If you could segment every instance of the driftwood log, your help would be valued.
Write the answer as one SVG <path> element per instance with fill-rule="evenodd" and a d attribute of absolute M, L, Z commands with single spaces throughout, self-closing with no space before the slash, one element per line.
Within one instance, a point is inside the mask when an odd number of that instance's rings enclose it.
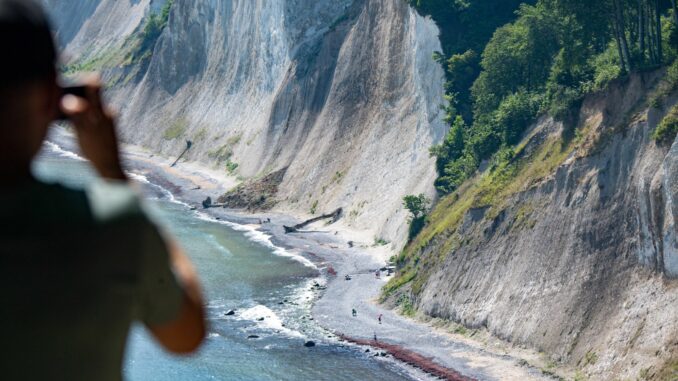
<path fill-rule="evenodd" d="M 179 156 L 171 165 L 171 167 L 175 167 L 176 165 L 179 161 L 188 151 L 192 146 L 193 145 L 192 141 L 188 140 L 186 142 L 186 147 L 182 153 Z"/>
<path fill-rule="evenodd" d="M 329 214 L 325 214 L 305 221 L 299 224 L 292 226 L 292 227 L 284 225 L 285 233 L 293 233 L 314 222 L 319 221 L 325 219 L 332 219 L 332 223 L 336 222 L 340 218 L 342 214 L 343 208 L 338 208 L 333 212 Z"/>

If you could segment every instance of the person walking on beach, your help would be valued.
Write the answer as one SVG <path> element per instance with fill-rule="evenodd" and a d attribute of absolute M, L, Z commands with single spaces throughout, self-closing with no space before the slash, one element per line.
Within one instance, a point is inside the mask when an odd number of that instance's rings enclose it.
<path fill-rule="evenodd" d="M 352 311 L 352 316 L 355 317 L 357 316 L 357 312 L 355 308 L 353 308 Z"/>
<path fill-rule="evenodd" d="M 378 319 L 379 324 L 382 324 L 382 318 L 383 314 L 379 314 Z"/>
<path fill-rule="evenodd" d="M 134 321 L 142 322 L 164 348 L 175 353 L 190 353 L 198 347 L 205 335 L 203 302 L 197 276 L 191 263 L 169 235 L 161 233 L 143 212 L 138 198 L 121 166 L 114 120 L 104 108 L 99 81 L 91 78 L 84 82 L 79 96 L 66 95 L 57 83 L 56 52 L 46 17 L 38 4 L 31 0 L 0 0 L 0 46 L 6 53 L 0 65 L 0 220 L 4 221 L 0 233 L 0 284 L 4 308 L 0 318 L 0 340 L 4 349 L 0 358 L 3 380 L 122 380 L 121 366 L 129 330 Z M 86 191 L 40 182 L 31 174 L 31 162 L 41 147 L 49 126 L 61 113 L 71 121 L 82 153 L 91 163 L 100 178 Z"/>

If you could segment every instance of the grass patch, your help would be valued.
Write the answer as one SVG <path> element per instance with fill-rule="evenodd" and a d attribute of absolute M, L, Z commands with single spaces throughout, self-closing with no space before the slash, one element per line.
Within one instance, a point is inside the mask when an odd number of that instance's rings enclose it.
<path fill-rule="evenodd" d="M 582 360 L 581 359 L 582 367 L 585 367 L 589 365 L 595 365 L 598 360 L 598 356 L 596 352 L 592 351 L 588 351 L 584 356 Z"/>
<path fill-rule="evenodd" d="M 678 105 L 675 105 L 667 114 L 658 125 L 652 135 L 654 140 L 661 144 L 671 144 L 675 139 L 676 135 L 678 132 Z"/>
<path fill-rule="evenodd" d="M 219 148 L 208 152 L 208 157 L 215 160 L 220 163 L 225 161 L 228 162 L 234 153 L 229 145 L 224 145 Z"/>
<path fill-rule="evenodd" d="M 516 213 L 511 225 L 511 229 L 519 229 L 523 228 L 532 229 L 535 225 L 537 221 L 531 217 L 531 216 L 535 209 L 533 204 L 528 202 L 521 205 Z"/>
<path fill-rule="evenodd" d="M 74 63 L 61 68 L 62 73 L 67 76 L 73 75 L 79 73 L 94 72 L 118 65 L 122 61 L 123 53 L 117 49 L 110 49 L 100 53 L 75 62 Z"/>
<path fill-rule="evenodd" d="M 573 381 L 588 381 L 588 378 L 579 370 L 577 370 L 574 375 Z"/>
<path fill-rule="evenodd" d="M 379 237 L 374 237 L 374 242 L 372 246 L 375 247 L 380 246 L 384 246 L 390 243 L 390 241 L 383 239 L 385 238 Z"/>
<path fill-rule="evenodd" d="M 652 380 L 671 381 L 678 381 L 678 359 L 674 359 L 667 360 L 652 378 Z"/>
<path fill-rule="evenodd" d="M 163 138 L 166 140 L 172 140 L 176 139 L 180 137 L 184 134 L 186 129 L 188 126 L 188 122 L 184 119 L 178 119 L 168 128 L 164 131 Z"/>
<path fill-rule="evenodd" d="M 318 200 L 315 200 L 312 204 L 310 208 L 310 214 L 313 215 L 316 213 L 318 205 Z"/>
<path fill-rule="evenodd" d="M 382 302 L 384 301 L 396 291 L 406 284 L 410 282 L 414 279 L 416 275 L 416 271 L 410 267 L 404 271 L 400 272 L 400 275 L 396 277 L 392 277 L 382 288 L 382 294 L 380 298 Z"/>
<path fill-rule="evenodd" d="M 228 138 L 226 144 L 227 142 L 227 145 L 233 146 L 237 144 L 241 141 L 242 137 L 242 133 L 239 133 L 235 135 Z"/>

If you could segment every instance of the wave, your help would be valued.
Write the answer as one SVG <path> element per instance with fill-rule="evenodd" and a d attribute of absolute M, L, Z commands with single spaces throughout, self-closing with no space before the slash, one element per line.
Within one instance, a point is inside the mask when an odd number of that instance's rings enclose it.
<path fill-rule="evenodd" d="M 259 328 L 280 332 L 292 337 L 297 337 L 301 338 L 306 337 L 301 333 L 284 327 L 281 319 L 274 311 L 263 305 L 256 305 L 256 306 L 243 310 L 238 316 L 239 319 L 255 322 Z"/>
<path fill-rule="evenodd" d="M 57 154 L 60 156 L 80 161 L 87 161 L 86 159 L 75 153 L 71 151 L 66 150 L 57 144 L 50 141 L 45 140 L 43 145 L 49 148 L 52 152 Z"/>
<path fill-rule="evenodd" d="M 258 230 L 256 225 L 247 225 L 234 223 L 229 221 L 217 220 L 205 213 L 199 212 L 196 211 L 196 215 L 201 219 L 209 222 L 218 223 L 228 226 L 234 230 L 241 232 L 250 240 L 271 249 L 274 254 L 283 257 L 289 258 L 317 271 L 318 267 L 311 261 L 302 255 L 292 251 L 274 245 L 271 240 L 272 236 Z"/>
<path fill-rule="evenodd" d="M 165 201 L 167 201 L 184 206 L 188 208 L 192 206 L 176 198 L 172 192 L 165 188 L 157 184 L 152 182 L 144 175 L 135 172 L 127 171 L 127 175 L 133 180 L 139 183 L 150 186 L 160 191 L 161 194 L 165 197 Z"/>

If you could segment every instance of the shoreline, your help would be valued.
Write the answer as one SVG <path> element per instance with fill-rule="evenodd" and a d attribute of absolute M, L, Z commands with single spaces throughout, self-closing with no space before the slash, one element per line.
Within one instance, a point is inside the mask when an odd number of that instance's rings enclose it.
<path fill-rule="evenodd" d="M 386 309 L 376 303 L 381 287 L 388 280 L 386 276 L 377 279 L 373 271 L 385 266 L 387 254 L 380 248 L 373 250 L 366 244 L 349 247 L 348 242 L 353 238 L 347 230 L 317 223 L 310 226 L 308 231 L 290 234 L 284 232 L 283 225 L 294 225 L 302 219 L 276 212 L 251 214 L 222 208 L 203 209 L 201 203 L 207 196 L 214 198 L 236 184 L 233 179 L 193 162 L 181 162 L 175 167 L 170 167 L 172 160 L 157 155 L 141 147 L 125 145 L 121 148 L 125 168 L 144 177 L 151 183 L 166 189 L 177 200 L 217 220 L 243 225 L 267 235 L 272 246 L 284 249 L 302 258 L 290 258 L 307 265 L 304 260 L 314 265 L 327 286 L 311 306 L 311 314 L 319 326 L 347 342 L 385 351 L 404 366 L 410 366 L 431 376 L 449 380 L 551 380 L 538 369 L 515 357 L 507 349 L 495 350 L 435 328 L 429 324 L 418 322 Z M 65 129 L 59 128 L 50 135 L 50 141 L 66 149 L 77 151 L 72 137 Z M 359 312 L 355 318 L 350 314 L 353 307 Z M 374 334 L 380 338 L 378 344 L 372 341 Z M 383 315 L 383 323 L 377 321 L 378 315 Z M 347 274 L 353 278 L 349 281 L 343 279 Z M 264 223 L 269 217 L 271 222 Z"/>

